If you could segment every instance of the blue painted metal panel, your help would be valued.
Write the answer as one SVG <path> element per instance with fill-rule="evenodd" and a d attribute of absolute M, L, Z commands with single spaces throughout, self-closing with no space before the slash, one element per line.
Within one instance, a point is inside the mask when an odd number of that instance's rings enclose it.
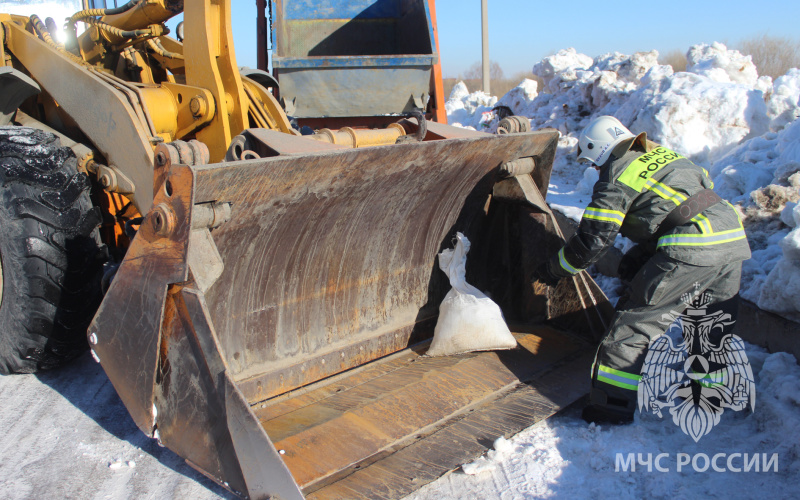
<path fill-rule="evenodd" d="M 414 56 L 406 57 L 384 56 L 363 56 L 355 57 L 351 56 L 333 57 L 309 58 L 289 58 L 277 57 L 273 59 L 273 66 L 277 68 L 311 68 L 344 67 L 360 68 L 375 67 L 430 66 L 435 63 L 436 57 L 432 55 L 428 56 Z"/>
<path fill-rule="evenodd" d="M 339 19 L 400 18 L 400 8 L 398 0 L 284 0 L 284 15 L 286 20 Z"/>
<path fill-rule="evenodd" d="M 418 107 L 424 107 L 429 97 L 429 88 L 431 73 L 431 65 L 421 66 L 395 66 L 364 68 L 340 67 L 296 68 L 276 68 L 280 81 L 282 97 L 294 103 L 293 116 L 300 118 L 339 117 L 358 116 L 372 116 L 407 113 Z"/>
<path fill-rule="evenodd" d="M 277 51 L 272 63 L 281 86 L 281 96 L 295 103 L 295 113 L 297 117 L 354 116 L 372 116 L 404 113 L 427 102 L 430 92 L 430 78 L 433 66 L 438 62 L 428 0 L 275 0 Z"/>

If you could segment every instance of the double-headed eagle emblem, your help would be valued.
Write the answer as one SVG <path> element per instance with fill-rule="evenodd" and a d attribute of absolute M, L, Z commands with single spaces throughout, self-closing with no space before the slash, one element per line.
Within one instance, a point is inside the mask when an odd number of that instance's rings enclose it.
<path fill-rule="evenodd" d="M 701 292 L 696 282 L 694 292 L 683 294 L 682 299 L 688 308 L 683 314 L 673 311 L 662 316 L 662 323 L 670 325 L 667 331 L 652 341 L 643 366 L 638 388 L 638 405 L 641 412 L 649 412 L 663 418 L 662 411 L 668 409 L 674 423 L 696 442 L 718 424 L 725 408 L 740 411 L 750 405 L 751 411 L 755 408 L 755 382 L 742 339 L 725 331 L 727 327 L 735 324 L 730 315 L 722 311 L 706 312 L 713 297 L 707 291 Z"/>

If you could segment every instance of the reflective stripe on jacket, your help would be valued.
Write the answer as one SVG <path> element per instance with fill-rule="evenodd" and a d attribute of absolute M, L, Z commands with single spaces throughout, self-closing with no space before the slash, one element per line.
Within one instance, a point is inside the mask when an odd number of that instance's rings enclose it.
<path fill-rule="evenodd" d="M 688 223 L 674 228 L 656 240 L 655 235 L 661 223 L 672 210 L 690 196 L 713 185 L 706 171 L 681 155 L 661 146 L 657 146 L 646 153 L 630 150 L 619 158 L 612 157 L 600 170 L 600 177 L 594 188 L 592 199 L 585 211 L 576 233 L 550 262 L 550 268 L 560 276 L 572 275 L 594 263 L 614 241 L 618 232 L 637 243 L 653 245 L 673 259 L 699 266 L 709 266 L 750 258 L 750 250 L 739 215 L 732 205 L 724 200 L 708 208 Z"/>

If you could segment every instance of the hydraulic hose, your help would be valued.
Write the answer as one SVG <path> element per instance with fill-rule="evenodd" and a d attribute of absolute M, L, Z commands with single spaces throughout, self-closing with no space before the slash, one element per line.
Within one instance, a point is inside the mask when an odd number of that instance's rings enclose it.
<path fill-rule="evenodd" d="M 49 46 L 61 53 L 69 57 L 74 62 L 81 64 L 85 64 L 85 61 L 81 58 L 64 49 L 64 47 L 56 43 L 53 39 L 51 33 L 39 17 L 35 14 L 30 16 L 30 21 L 37 35 Z"/>
<path fill-rule="evenodd" d="M 178 53 L 167 51 L 160 42 L 157 38 L 155 39 L 151 38 L 147 40 L 147 42 L 150 48 L 157 54 L 163 57 L 170 59 L 184 59 L 183 55 Z"/>
<path fill-rule="evenodd" d="M 123 38 L 134 38 L 147 35 L 152 35 L 153 33 L 150 29 L 130 30 L 123 30 L 102 22 L 92 17 L 83 19 L 83 21 L 111 34 Z"/>
<path fill-rule="evenodd" d="M 96 24 L 92 22 L 97 20 L 93 18 L 97 18 L 109 15 L 120 14 L 129 11 L 138 5 L 143 0 L 131 0 L 120 7 L 107 9 L 89 9 L 80 11 L 72 15 L 67 21 L 64 29 L 71 34 L 72 38 L 77 38 L 77 22 L 82 21 L 88 24 Z"/>
<path fill-rule="evenodd" d="M 89 9 L 80 11 L 72 15 L 67 22 L 72 25 L 87 18 L 120 14 L 126 12 L 136 6 L 141 0 L 131 0 L 120 7 L 107 9 Z"/>

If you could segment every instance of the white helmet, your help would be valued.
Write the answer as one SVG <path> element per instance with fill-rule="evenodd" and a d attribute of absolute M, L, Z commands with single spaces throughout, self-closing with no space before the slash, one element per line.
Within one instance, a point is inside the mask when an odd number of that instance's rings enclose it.
<path fill-rule="evenodd" d="M 626 139 L 636 138 L 619 120 L 611 116 L 601 116 L 594 119 L 583 131 L 580 136 L 578 146 L 578 161 L 586 160 L 590 161 L 596 165 L 603 165 L 608 159 L 614 147 Z"/>

